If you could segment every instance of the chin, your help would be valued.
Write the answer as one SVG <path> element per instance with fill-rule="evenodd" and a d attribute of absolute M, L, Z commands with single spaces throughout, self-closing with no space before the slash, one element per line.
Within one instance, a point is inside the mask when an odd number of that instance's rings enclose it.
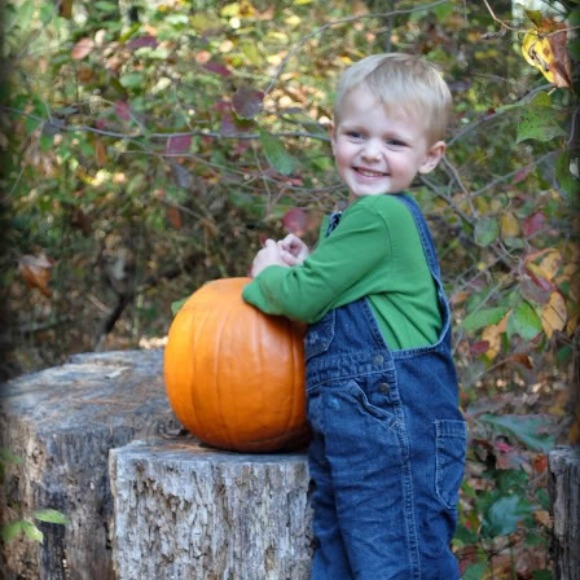
<path fill-rule="evenodd" d="M 352 196 L 356 197 L 360 197 L 380 195 L 390 193 L 390 191 L 385 189 L 381 189 L 379 190 L 370 190 L 372 191 L 366 190 L 351 190 L 351 192 Z"/>

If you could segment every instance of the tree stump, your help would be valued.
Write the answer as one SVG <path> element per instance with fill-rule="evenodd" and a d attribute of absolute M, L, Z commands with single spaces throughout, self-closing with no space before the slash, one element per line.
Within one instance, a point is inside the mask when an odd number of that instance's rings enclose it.
<path fill-rule="evenodd" d="M 114 504 L 115 524 L 113 539 L 115 569 L 119 580 L 151 579 L 178 580 L 306 580 L 309 576 L 311 556 L 311 516 L 307 499 L 308 477 L 307 461 L 305 454 L 274 454 L 250 455 L 218 451 L 203 447 L 191 439 L 182 442 L 164 440 L 137 442 L 110 452 L 110 476 Z"/>
<path fill-rule="evenodd" d="M 106 580 L 114 578 L 109 532 L 113 507 L 108 476 L 108 455 L 110 449 L 123 446 L 134 439 L 158 435 L 166 430 L 179 428 L 166 397 L 162 374 L 162 350 L 114 352 L 73 356 L 68 364 L 21 377 L 2 385 L 2 407 L 0 411 L 0 448 L 9 450 L 21 459 L 21 463 L 7 466 L 3 484 L 0 488 L 0 524 L 30 516 L 35 509 L 48 508 L 60 509 L 70 521 L 67 525 L 38 524 L 45 536 L 43 545 L 25 538 L 13 541 L 3 547 L 0 563 L 0 577 L 7 579 Z"/>
<path fill-rule="evenodd" d="M 550 493 L 554 524 L 551 550 L 554 561 L 555 580 L 580 580 L 580 447 L 559 447 L 549 452 L 549 470 L 551 475 L 549 489 Z"/>

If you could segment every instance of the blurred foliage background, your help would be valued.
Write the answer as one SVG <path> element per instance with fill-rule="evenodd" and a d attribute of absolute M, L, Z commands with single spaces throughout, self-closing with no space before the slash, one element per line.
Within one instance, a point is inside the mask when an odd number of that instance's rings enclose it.
<path fill-rule="evenodd" d="M 346 65 L 370 53 L 393 50 L 421 54 L 438 65 L 454 93 L 456 115 L 448 136 L 448 155 L 436 172 L 417 182 L 414 188 L 435 236 L 454 316 L 456 358 L 462 386 L 462 404 L 471 429 L 469 473 L 463 489 L 461 526 L 455 544 L 466 578 L 550 578 L 548 507 L 545 452 L 557 441 L 579 441 L 578 348 L 578 229 L 577 69 L 580 47 L 574 32 L 580 21 L 572 2 L 539 2 L 529 9 L 507 0 L 475 1 L 337 0 L 330 5 L 304 0 L 245 0 L 237 2 L 194 0 L 61 0 L 57 4 L 31 0 L 7 0 L 4 7 L 0 131 L 3 246 L 0 275 L 5 320 L 0 337 L 3 378 L 61 363 L 73 352 L 161 346 L 172 319 L 171 306 L 210 279 L 245 275 L 264 238 L 295 230 L 313 242 L 322 215 L 347 195 L 334 172 L 327 132 L 336 80 Z"/>

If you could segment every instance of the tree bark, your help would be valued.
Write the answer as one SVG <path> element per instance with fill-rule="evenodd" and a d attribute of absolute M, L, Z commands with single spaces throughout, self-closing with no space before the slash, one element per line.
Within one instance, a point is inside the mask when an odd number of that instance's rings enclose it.
<path fill-rule="evenodd" d="M 559 447 L 549 453 L 549 470 L 551 475 L 549 488 L 554 522 L 552 544 L 551 550 L 554 561 L 555 580 L 580 580 L 580 446 L 572 447 Z"/>
<path fill-rule="evenodd" d="M 2 385 L 2 407 L 0 411 L 0 448 L 9 450 L 21 459 L 21 463 L 5 466 L 4 484 L 0 488 L 0 526 L 10 521 L 31 518 L 33 510 L 48 508 L 60 510 L 69 520 L 68 525 L 38 524 L 45 537 L 42 545 L 23 537 L 3 546 L 0 561 L 0 579 L 107 580 L 114 578 L 109 531 L 111 526 L 112 502 L 108 477 L 108 455 L 110 449 L 125 445 L 134 439 L 158 435 L 167 430 L 180 428 L 167 401 L 162 375 L 162 351 L 114 352 L 73 356 L 68 364 L 19 378 Z"/>
<path fill-rule="evenodd" d="M 305 580 L 309 577 L 311 555 L 311 516 L 307 500 L 308 474 L 306 457 L 302 454 L 249 455 L 210 450 L 191 440 L 183 442 L 162 440 L 137 442 L 110 452 L 110 471 L 115 517 L 113 540 L 114 565 L 119 580 L 143 578 L 223 580 Z"/>

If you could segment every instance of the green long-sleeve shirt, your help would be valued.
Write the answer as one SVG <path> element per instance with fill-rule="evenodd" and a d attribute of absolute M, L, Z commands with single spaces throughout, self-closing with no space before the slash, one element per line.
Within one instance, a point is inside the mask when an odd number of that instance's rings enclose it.
<path fill-rule="evenodd" d="M 319 320 L 330 310 L 367 296 L 387 344 L 394 350 L 427 345 L 436 342 L 441 322 L 435 288 L 422 247 L 414 219 L 408 208 L 392 194 L 359 197 L 344 211 L 338 226 L 329 237 L 322 237 L 315 249 L 302 265 L 294 267 L 269 266 L 243 289 L 243 299 L 266 313 L 280 315 L 307 323 L 313 323 Z"/>

